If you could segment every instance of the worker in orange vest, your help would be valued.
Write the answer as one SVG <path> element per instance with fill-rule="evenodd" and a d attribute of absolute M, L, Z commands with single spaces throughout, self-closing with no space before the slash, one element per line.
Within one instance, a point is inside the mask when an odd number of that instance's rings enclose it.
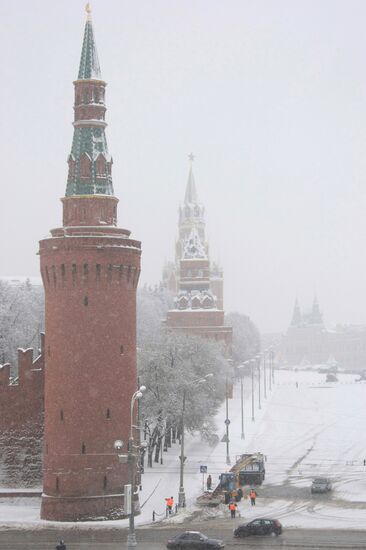
<path fill-rule="evenodd" d="M 231 514 L 231 518 L 235 518 L 237 506 L 235 502 L 233 501 L 232 500 L 229 504 L 229 509 Z"/>
<path fill-rule="evenodd" d="M 166 503 L 169 515 L 172 513 L 173 506 L 174 504 L 174 500 L 172 496 L 170 498 L 166 498 Z"/>
<path fill-rule="evenodd" d="M 255 507 L 257 494 L 256 491 L 253 489 L 252 488 L 249 494 L 249 497 L 251 501 L 251 505 Z"/>

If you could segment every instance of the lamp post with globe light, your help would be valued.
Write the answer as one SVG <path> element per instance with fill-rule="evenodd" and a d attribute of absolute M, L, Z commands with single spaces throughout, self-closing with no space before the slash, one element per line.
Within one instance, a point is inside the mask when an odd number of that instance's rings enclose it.
<path fill-rule="evenodd" d="M 246 360 L 243 364 L 238 366 L 237 369 L 240 370 L 240 375 L 241 405 L 241 439 L 245 439 L 244 424 L 244 393 L 243 378 L 245 366 L 250 364 L 251 360 Z"/>
<path fill-rule="evenodd" d="M 194 380 L 186 385 L 183 389 L 182 411 L 181 420 L 182 427 L 181 438 L 181 442 L 180 465 L 180 481 L 178 497 L 178 507 L 185 507 L 186 501 L 184 485 L 184 463 L 186 459 L 184 455 L 184 442 L 185 420 L 186 392 L 187 388 L 194 384 L 201 384 L 206 382 L 208 378 L 212 377 L 213 375 L 211 372 L 202 378 Z"/>
<path fill-rule="evenodd" d="M 135 451 L 140 448 L 134 446 L 133 427 L 134 429 L 133 416 L 134 406 L 136 401 L 142 398 L 143 394 L 146 390 L 146 386 L 140 386 L 138 390 L 132 395 L 130 407 L 130 435 L 128 443 L 127 455 L 118 454 L 119 462 L 124 463 L 127 461 L 128 467 L 128 477 L 130 488 L 130 501 L 127 503 L 127 496 L 125 490 L 125 506 L 129 511 L 129 530 L 127 538 L 127 548 L 137 547 L 137 544 L 134 523 L 134 517 L 135 513 L 134 508 L 134 498 L 135 476 L 135 461 L 136 455 Z M 114 448 L 119 452 L 122 448 L 124 443 L 120 440 L 114 441 Z"/>

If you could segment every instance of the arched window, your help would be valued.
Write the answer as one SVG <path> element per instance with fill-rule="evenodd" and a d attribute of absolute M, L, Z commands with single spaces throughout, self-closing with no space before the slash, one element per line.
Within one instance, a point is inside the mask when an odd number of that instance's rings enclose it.
<path fill-rule="evenodd" d="M 96 164 L 96 172 L 97 176 L 105 176 L 106 174 L 106 161 L 105 157 L 101 154 L 97 157 Z"/>
<path fill-rule="evenodd" d="M 68 160 L 69 170 L 69 180 L 71 180 L 74 178 L 75 172 L 75 160 L 70 156 Z"/>
<path fill-rule="evenodd" d="M 83 154 L 80 159 L 80 177 L 90 177 L 91 175 L 91 161 L 88 155 L 84 154 Z"/>

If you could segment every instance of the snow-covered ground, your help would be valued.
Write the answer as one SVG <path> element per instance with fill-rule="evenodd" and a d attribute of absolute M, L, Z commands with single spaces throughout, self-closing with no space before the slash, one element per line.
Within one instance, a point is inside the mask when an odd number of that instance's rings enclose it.
<path fill-rule="evenodd" d="M 339 528 L 344 527 L 362 529 L 366 524 L 366 467 L 362 465 L 366 454 L 365 420 L 366 383 L 355 383 L 355 375 L 339 374 L 339 383 L 325 383 L 325 375 L 314 372 L 276 371 L 274 387 L 264 400 L 262 386 L 262 409 L 258 411 L 258 392 L 255 393 L 255 423 L 251 419 L 251 398 L 250 381 L 245 377 L 245 441 L 241 438 L 240 383 L 235 386 L 233 399 L 229 400 L 230 434 L 230 456 L 233 463 L 240 453 L 260 451 L 267 456 L 265 484 L 257 490 L 259 494 L 256 507 L 251 507 L 245 498 L 239 505 L 240 516 L 246 519 L 262 516 L 277 517 L 286 527 Z M 220 442 L 213 448 L 201 442 L 199 437 L 186 436 L 185 486 L 188 508 L 165 521 L 180 522 L 200 510 L 204 517 L 224 517 L 229 514 L 225 507 L 203 511 L 195 506 L 195 499 L 202 489 L 202 476 L 199 472 L 200 465 L 206 465 L 216 485 L 219 474 L 230 469 L 226 464 L 226 444 Z M 155 510 L 157 520 L 164 517 L 165 498 L 173 495 L 177 501 L 179 485 L 179 446 L 177 442 L 163 457 L 164 462 L 144 471 L 143 488 L 140 494 L 141 514 L 136 519 L 136 525 L 150 524 Z M 39 520 L 39 498 L 0 499 L 0 527 L 13 525 L 40 528 L 51 523 Z M 328 495 L 310 495 L 311 479 L 319 475 L 329 476 L 333 481 L 333 491 Z M 127 525 L 127 520 L 112 522 L 86 522 L 77 526 L 83 528 L 105 528 L 107 523 L 116 526 Z M 223 405 L 216 418 L 220 439 L 225 433 L 225 405 Z"/>

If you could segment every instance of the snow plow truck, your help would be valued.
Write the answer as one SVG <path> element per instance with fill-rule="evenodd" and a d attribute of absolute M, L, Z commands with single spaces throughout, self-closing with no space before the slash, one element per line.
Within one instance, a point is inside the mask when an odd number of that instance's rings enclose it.
<path fill-rule="evenodd" d="M 196 499 L 196 504 L 204 506 L 218 506 L 221 502 L 225 501 L 225 493 L 230 492 L 244 485 L 261 485 L 265 477 L 265 458 L 263 454 L 259 453 L 246 453 L 236 457 L 236 462 L 229 472 L 222 473 L 219 477 L 220 481 L 216 488 L 212 491 L 206 491 Z"/>

